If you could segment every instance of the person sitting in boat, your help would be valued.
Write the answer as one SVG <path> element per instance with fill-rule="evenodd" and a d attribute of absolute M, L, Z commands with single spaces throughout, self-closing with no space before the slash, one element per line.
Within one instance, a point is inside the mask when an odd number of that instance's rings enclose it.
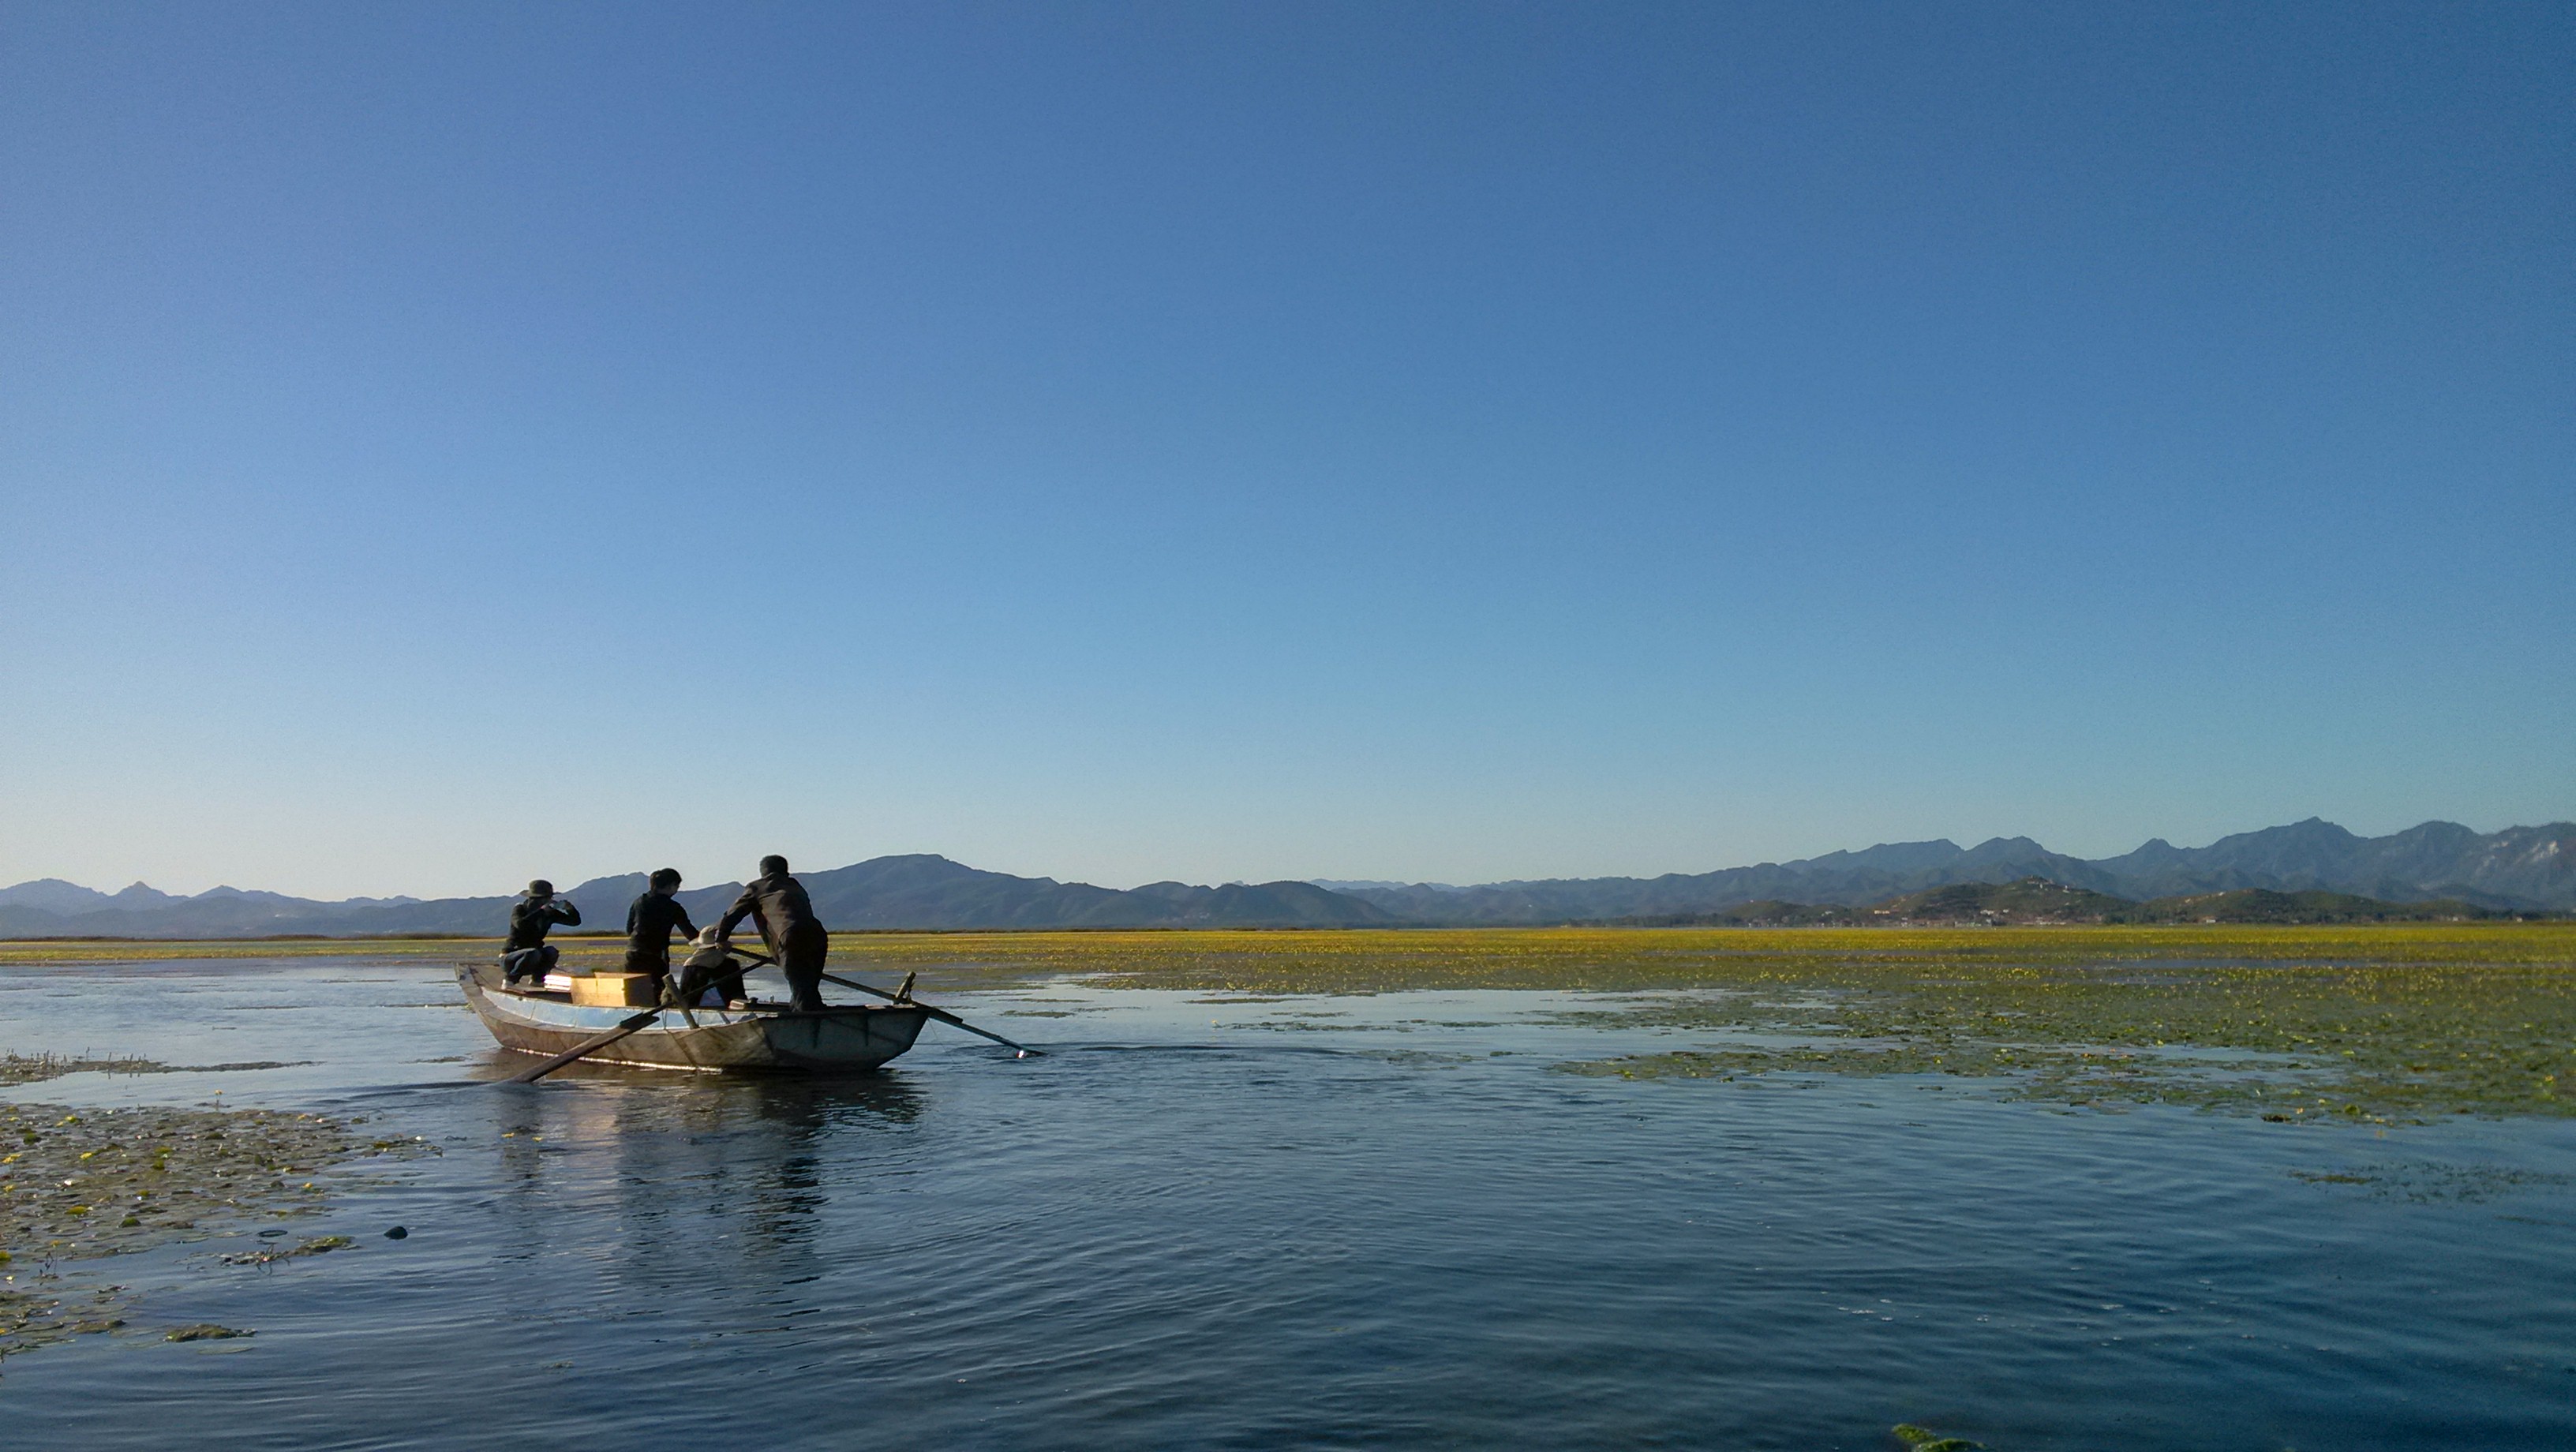
<path fill-rule="evenodd" d="M 512 907 L 509 930 L 501 956 L 507 986 L 526 976 L 540 985 L 558 961 L 559 950 L 544 940 L 554 925 L 579 926 L 582 917 L 574 903 L 556 900 L 551 882 L 540 878 L 530 882 L 525 896 Z"/>
<path fill-rule="evenodd" d="M 742 977 L 743 964 L 719 938 L 716 929 L 710 927 L 697 934 L 692 943 L 694 950 L 682 966 L 677 997 L 681 1004 L 739 1009 L 748 1007 L 748 996 Z"/>
<path fill-rule="evenodd" d="M 650 874 L 647 892 L 633 901 L 626 922 L 628 940 L 624 966 L 626 972 L 651 974 L 658 982 L 669 977 L 669 936 L 675 928 L 685 940 L 696 938 L 698 930 L 674 896 L 682 880 L 680 872 L 666 867 Z"/>
<path fill-rule="evenodd" d="M 806 891 L 789 873 L 787 859 L 775 854 L 761 858 L 759 877 L 747 885 L 717 926 L 718 943 L 728 945 L 732 928 L 748 916 L 756 922 L 769 952 L 788 979 L 794 1009 L 800 1012 L 821 1011 L 825 1006 L 818 992 L 828 945 L 828 934 L 815 915 Z"/>

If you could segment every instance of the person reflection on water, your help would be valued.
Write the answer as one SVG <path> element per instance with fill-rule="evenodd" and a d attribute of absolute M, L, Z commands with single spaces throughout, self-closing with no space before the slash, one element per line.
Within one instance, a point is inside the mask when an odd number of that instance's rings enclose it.
<path fill-rule="evenodd" d="M 717 926 L 717 946 L 729 946 L 732 928 L 745 917 L 753 918 L 770 953 L 788 980 L 796 1012 L 821 1011 L 825 1006 L 818 992 L 829 939 L 800 883 L 788 873 L 787 859 L 775 854 L 760 859 L 760 876 L 748 885 Z"/>
<path fill-rule="evenodd" d="M 540 985 L 559 959 L 559 950 L 544 940 L 554 925 L 578 926 L 582 921 L 577 907 L 568 901 L 558 901 L 548 879 L 531 880 L 525 896 L 511 908 L 509 931 L 501 957 L 506 985 L 515 984 L 524 975 Z"/>
<path fill-rule="evenodd" d="M 623 971 L 650 974 L 659 983 L 669 977 L 669 939 L 674 928 L 686 939 L 694 939 L 699 931 L 674 896 L 683 878 L 676 869 L 666 867 L 650 874 L 647 891 L 632 902 L 626 923 L 628 942 Z"/>

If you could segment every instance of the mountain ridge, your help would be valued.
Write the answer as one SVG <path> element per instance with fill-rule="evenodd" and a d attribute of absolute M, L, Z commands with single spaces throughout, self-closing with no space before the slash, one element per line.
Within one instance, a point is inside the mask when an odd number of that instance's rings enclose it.
<path fill-rule="evenodd" d="M 1201 886 L 1165 881 L 1126 891 L 983 871 L 931 854 L 907 854 L 798 874 L 824 923 L 836 930 L 1384 926 L 1395 921 L 1375 906 L 1301 882 Z M 0 889 L 0 937 L 216 938 L 266 936 L 362 937 L 502 934 L 514 895 L 426 900 L 362 899 L 327 902 L 221 887 L 187 898 L 158 893 L 140 885 L 110 896 L 51 878 Z M 579 882 L 558 894 L 585 914 L 575 932 L 622 931 L 626 907 L 647 888 L 641 871 Z M 742 889 L 737 881 L 681 891 L 677 899 L 702 927 L 721 915 Z M 56 903 L 84 909 L 66 913 Z"/>
<path fill-rule="evenodd" d="M 2223 837 L 2203 848 L 2176 848 L 2159 837 L 2124 855 L 2087 861 L 2056 853 L 2027 837 L 1992 838 L 1966 849 L 1947 839 L 1887 844 L 1800 860 L 1659 877 L 1529 880 L 1460 888 L 1420 884 L 1394 889 L 1350 885 L 1346 891 L 1411 921 L 1469 925 L 1648 918 L 1711 913 L 1762 902 L 1860 907 L 1960 883 L 2004 883 L 2034 876 L 2083 890 L 2140 901 L 2251 889 L 2279 892 L 2330 891 L 2401 903 L 2451 899 L 2486 909 L 2560 911 L 2576 908 L 2576 823 L 2558 822 L 2481 834 L 2457 823 L 2431 821 L 2381 838 L 2363 838 L 2313 816 L 2301 822 Z"/>
<path fill-rule="evenodd" d="M 934 854 L 899 854 L 800 875 L 827 925 L 844 930 L 1504 925 L 1722 917 L 1751 922 L 1736 909 L 1863 908 L 1949 887 L 2040 879 L 2075 890 L 2141 902 L 2248 891 L 2341 894 L 2391 903 L 2457 902 L 2489 911 L 2576 910 L 2576 823 L 2561 822 L 2483 833 L 2439 820 L 2369 839 L 2313 816 L 2301 822 L 2230 835 L 2201 848 L 2178 848 L 2158 837 L 2115 857 L 2087 860 L 2056 853 L 2029 837 L 1993 837 L 1966 849 L 1948 839 L 1881 844 L 1798 860 L 1649 878 L 1533 879 L 1473 885 L 1293 881 L 1203 886 L 1164 880 L 1124 890 L 979 870 Z M 183 898 L 136 883 L 112 894 L 49 877 L 0 889 L 0 937 L 140 937 L 499 935 L 511 896 L 438 899 L 362 898 L 326 902 L 225 886 Z M 620 929 L 626 903 L 645 889 L 639 872 L 590 879 L 563 894 L 586 909 L 583 931 Z M 700 922 L 724 911 L 739 883 L 684 890 L 681 901 Z"/>

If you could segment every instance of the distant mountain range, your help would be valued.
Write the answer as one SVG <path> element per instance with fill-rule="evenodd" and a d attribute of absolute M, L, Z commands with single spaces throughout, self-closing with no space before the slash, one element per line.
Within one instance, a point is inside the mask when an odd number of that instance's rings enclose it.
<path fill-rule="evenodd" d="M 993 929 L 1133 927 L 1303 927 L 1387 925 L 1395 919 L 1372 905 L 1301 882 L 1205 887 L 1165 881 L 1125 891 L 982 871 L 932 855 L 903 855 L 799 875 L 821 917 L 833 928 Z M 325 902 L 219 887 L 190 898 L 163 894 L 140 883 L 111 895 L 52 878 L 0 889 L 0 937 L 204 938 L 306 935 L 337 937 L 502 933 L 514 895 L 430 900 L 399 898 Z M 585 914 L 578 931 L 623 930 L 626 907 L 646 889 L 646 874 L 640 872 L 580 882 L 559 894 Z M 701 927 L 722 913 L 742 888 L 731 882 L 677 894 Z"/>
<path fill-rule="evenodd" d="M 1995 838 L 1965 850 L 1949 840 L 1890 844 L 1785 863 L 1769 863 L 1693 875 L 1507 882 L 1473 887 L 1323 882 L 1406 921 L 1498 924 L 1634 918 L 1711 913 L 1750 903 L 1870 905 L 1956 883 L 2006 883 L 2032 877 L 2137 901 L 2256 888 L 2280 892 L 2324 890 L 2399 902 L 2452 898 L 2492 910 L 2576 909 L 2576 822 L 2512 828 L 2484 836 L 2456 823 L 2429 822 L 2386 837 L 2363 838 L 2315 817 L 2300 823 L 2226 837 L 2204 848 L 2180 849 L 2158 838 L 2122 856 L 2089 861 L 2058 854 L 2027 838 Z"/>
<path fill-rule="evenodd" d="M 1897 844 L 1694 875 L 1508 882 L 1475 886 L 1330 881 L 1196 886 L 1166 881 L 1124 891 L 978 870 L 932 855 L 891 856 L 800 876 L 826 923 L 840 929 L 997 929 L 1494 925 L 1616 920 L 1808 921 L 1869 919 L 1812 910 L 1817 907 L 1865 908 L 1957 885 L 2021 883 L 2025 878 L 2129 903 L 2259 890 L 2277 894 L 2326 893 L 2417 905 L 2443 899 L 2494 911 L 2576 910 L 2576 822 L 2482 833 L 2436 821 L 2382 838 L 2363 838 L 2316 818 L 2186 850 L 2156 839 L 2123 856 L 2089 861 L 2051 852 L 2029 838 L 1996 838 L 1964 850 L 1948 840 Z M 305 935 L 500 934 L 511 895 L 421 901 L 401 897 L 324 902 L 225 887 L 184 898 L 136 884 L 114 895 L 47 878 L 0 890 L 0 937 L 188 938 Z M 641 872 L 580 883 L 563 894 L 585 911 L 584 929 L 622 929 L 625 906 L 645 888 Z M 683 891 L 681 901 L 702 924 L 732 901 L 739 883 Z"/>
<path fill-rule="evenodd" d="M 1934 888 L 1867 907 L 1763 901 L 1710 912 L 1604 920 L 1612 926 L 1865 926 L 2244 923 L 2301 924 L 2457 920 L 2521 916 L 2525 910 L 2485 909 L 2453 898 L 2401 903 L 2318 889 L 2289 892 L 2252 888 L 2135 902 L 2034 876 L 2007 883 L 1966 883 Z"/>

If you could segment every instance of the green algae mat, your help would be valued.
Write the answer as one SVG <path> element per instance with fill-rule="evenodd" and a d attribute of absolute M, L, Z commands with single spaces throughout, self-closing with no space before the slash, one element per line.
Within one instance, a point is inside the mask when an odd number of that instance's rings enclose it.
<path fill-rule="evenodd" d="M 1769 1073 L 1930 1074 L 1977 1081 L 2008 1096 L 2103 1108 L 2162 1101 L 2287 1121 L 2321 1117 L 2392 1122 L 2450 1114 L 2570 1114 L 2576 1101 L 2576 924 L 2555 922 L 2340 926 L 2209 926 L 1991 929 L 1557 930 L 865 936 L 835 940 L 840 962 L 920 970 L 941 986 L 1059 974 L 1106 986 L 1286 994 L 1448 989 L 1557 989 L 1612 996 L 1564 1018 L 1607 1028 L 1663 1029 L 1704 1041 L 1662 1053 L 1566 1063 L 1569 1073 L 1715 1079 Z"/>
<path fill-rule="evenodd" d="M 925 994 L 1071 980 L 1095 986 L 1269 995 L 1366 994 L 1414 990 L 1559 990 L 1603 996 L 1563 1016 L 1569 1024 L 1668 1031 L 1687 1042 L 1666 1052 L 1566 1063 L 1569 1072 L 1640 1078 L 1722 1078 L 1774 1073 L 1925 1074 L 1968 1080 L 2012 1096 L 2097 1107 L 2164 1101 L 2286 1120 L 2326 1117 L 2391 1122 L 2451 1114 L 2568 1114 L 2576 1075 L 2576 923 L 2468 922 L 2319 927 L 2214 925 L 1971 929 L 1531 929 L 1275 932 L 871 933 L 835 935 L 832 966 L 861 977 L 920 971 Z M 484 942 L 0 944 L 0 966 L 167 958 L 338 954 L 444 962 L 489 951 Z M 605 961 L 619 950 L 614 939 L 567 940 L 573 962 Z"/>
<path fill-rule="evenodd" d="M 427 1152 L 417 1143 L 363 1137 L 354 1127 L 367 1122 L 270 1109 L 218 1109 L 152 1105 L 95 1110 L 28 1101 L 0 1101 L 0 1358 L 76 1335 L 111 1331 L 124 1324 L 122 1286 L 66 1295 L 59 1264 L 135 1253 L 175 1239 L 203 1238 L 202 1228 L 315 1213 L 324 1193 L 311 1175 L 354 1158 Z M 188 1068 L 255 1068 L 275 1065 L 170 1066 L 143 1059 L 0 1054 L 0 1085 L 32 1084 L 74 1073 L 153 1074 Z M 343 1240 L 253 1253 L 258 1262 L 342 1248 Z"/>

